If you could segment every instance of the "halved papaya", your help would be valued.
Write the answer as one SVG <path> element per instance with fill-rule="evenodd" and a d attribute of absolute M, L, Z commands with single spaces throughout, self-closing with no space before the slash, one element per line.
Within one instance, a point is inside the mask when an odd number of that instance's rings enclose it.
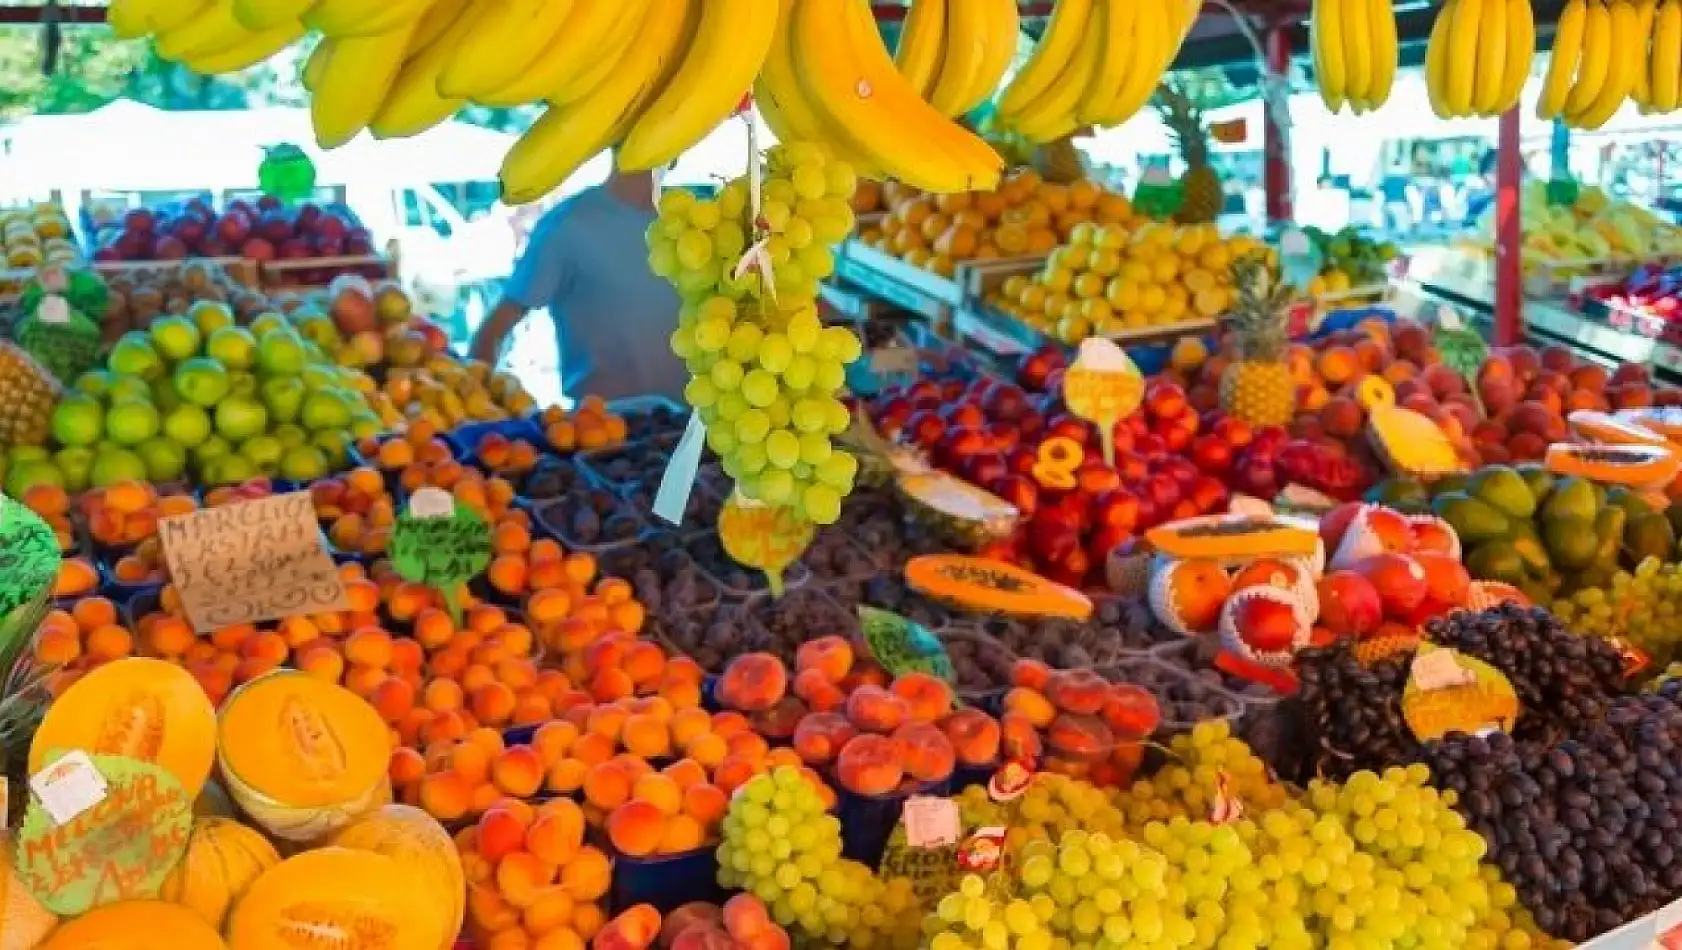
<path fill-rule="evenodd" d="M 960 555 L 925 555 L 910 559 L 904 569 L 904 577 L 910 587 L 922 594 L 967 610 L 1037 616 L 1050 616 L 1084 620 L 1092 614 L 1093 604 L 1084 594 L 1004 561 Z"/>
<path fill-rule="evenodd" d="M 1574 476 L 1611 484 L 1621 484 L 1644 488 L 1665 486 L 1674 478 L 1682 464 L 1673 450 L 1664 447 L 1641 445 L 1594 445 L 1574 443 L 1556 443 L 1548 447 L 1545 462 L 1548 471 L 1561 476 Z"/>
<path fill-rule="evenodd" d="M 1618 419 L 1642 427 L 1658 434 L 1675 443 L 1682 444 L 1682 407 L 1672 406 L 1651 406 L 1620 410 L 1615 415 Z"/>
<path fill-rule="evenodd" d="M 1165 523 L 1147 531 L 1145 538 L 1159 552 L 1179 559 L 1210 558 L 1219 560 L 1268 557 L 1313 557 L 1319 544 L 1318 526 L 1314 521 L 1282 515 L 1226 514 L 1201 516 Z"/>
<path fill-rule="evenodd" d="M 1606 413 L 1590 410 L 1580 410 L 1571 413 L 1567 418 L 1572 430 L 1581 438 L 1589 442 L 1622 445 L 1642 445 L 1668 448 L 1669 442 L 1664 436 L 1641 424 Z"/>

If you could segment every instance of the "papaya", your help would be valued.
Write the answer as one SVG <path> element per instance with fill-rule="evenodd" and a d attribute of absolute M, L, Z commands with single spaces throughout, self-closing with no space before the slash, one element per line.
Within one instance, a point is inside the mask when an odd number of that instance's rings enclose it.
<path fill-rule="evenodd" d="M 919 593 L 966 610 L 1034 616 L 1064 617 L 1083 621 L 1092 615 L 1092 602 L 1084 594 L 1004 561 L 960 555 L 925 555 L 913 558 L 905 565 L 904 576 L 908 585 Z"/>
<path fill-rule="evenodd" d="M 1527 570 L 1533 575 L 1538 575 L 1550 569 L 1551 560 L 1543 543 L 1542 534 L 1534 521 L 1513 521 L 1507 540 L 1523 561 Z"/>
<path fill-rule="evenodd" d="M 1275 515 L 1229 514 L 1196 517 L 1165 523 L 1149 530 L 1145 538 L 1157 551 L 1175 558 L 1249 559 L 1267 557 L 1313 557 L 1319 549 L 1320 539 L 1317 522 L 1292 517 Z"/>
<path fill-rule="evenodd" d="M 1468 571 L 1474 578 L 1501 581 L 1512 584 L 1520 584 L 1528 579 L 1524 563 L 1510 543 L 1502 540 L 1490 540 L 1477 545 L 1467 554 L 1465 561 Z"/>
<path fill-rule="evenodd" d="M 1599 511 L 1595 518 L 1596 551 L 1595 564 L 1610 569 L 1617 566 L 1623 543 L 1628 514 L 1625 509 L 1614 506 L 1607 506 Z"/>
<path fill-rule="evenodd" d="M 1619 410 L 1614 417 L 1623 422 L 1641 427 L 1658 434 L 1673 443 L 1682 444 L 1682 407 L 1666 406 L 1654 406 Z"/>
<path fill-rule="evenodd" d="M 1433 497 L 1450 492 L 1465 492 L 1470 479 L 1469 474 L 1456 472 L 1443 475 L 1430 481 L 1431 493 Z"/>
<path fill-rule="evenodd" d="M 1514 466 L 1514 470 L 1524 479 L 1532 494 L 1536 499 L 1540 500 L 1547 497 L 1555 485 L 1555 477 L 1539 462 L 1523 462 Z"/>
<path fill-rule="evenodd" d="M 1544 522 L 1542 528 L 1542 539 L 1551 562 L 1563 570 L 1578 570 L 1588 566 L 1594 562 L 1598 549 L 1598 541 L 1592 520 L 1577 518 L 1563 518 Z"/>
<path fill-rule="evenodd" d="M 1598 482 L 1629 485 L 1646 488 L 1667 485 L 1677 474 L 1679 461 L 1674 451 L 1668 448 L 1639 445 L 1587 445 L 1572 443 L 1556 443 L 1548 447 L 1545 461 L 1549 470 L 1557 475 L 1585 477 Z"/>
<path fill-rule="evenodd" d="M 1362 500 L 1405 510 L 1405 506 L 1416 505 L 1429 506 L 1430 493 L 1422 482 L 1416 479 L 1404 477 L 1394 477 L 1381 480 L 1365 492 Z"/>
<path fill-rule="evenodd" d="M 1665 436 L 1629 418 L 1591 410 L 1579 410 L 1572 413 L 1566 418 L 1573 431 L 1581 438 L 1590 442 L 1609 444 L 1621 444 L 1666 447 L 1669 443 Z"/>
<path fill-rule="evenodd" d="M 1676 542 L 1676 537 L 1668 519 L 1658 513 L 1650 512 L 1643 515 L 1629 518 L 1623 537 L 1623 548 L 1632 563 L 1638 564 L 1648 556 L 1662 561 L 1671 559 Z"/>

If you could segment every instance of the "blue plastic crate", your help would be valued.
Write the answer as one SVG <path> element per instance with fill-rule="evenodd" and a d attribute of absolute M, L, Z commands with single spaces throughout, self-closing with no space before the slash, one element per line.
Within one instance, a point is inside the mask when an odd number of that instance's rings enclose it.
<path fill-rule="evenodd" d="M 866 796 L 855 794 L 832 782 L 837 792 L 837 813 L 842 825 L 843 855 L 873 867 L 878 865 L 894 828 L 898 823 L 906 800 L 913 795 L 945 796 L 950 794 L 950 779 L 942 781 L 921 783 L 901 791 L 879 796 Z"/>
<path fill-rule="evenodd" d="M 689 852 L 640 858 L 621 855 L 614 855 L 610 894 L 610 907 L 615 915 L 634 905 L 648 903 L 665 915 L 686 903 L 698 901 L 715 904 L 722 903 L 728 895 L 718 881 L 718 864 L 715 846 L 706 846 Z"/>
<path fill-rule="evenodd" d="M 465 423 L 443 434 L 444 439 L 458 460 L 478 462 L 477 447 L 483 436 L 492 433 L 500 434 L 510 440 L 523 439 L 540 450 L 548 450 L 546 438 L 533 416 L 510 419 Z"/>

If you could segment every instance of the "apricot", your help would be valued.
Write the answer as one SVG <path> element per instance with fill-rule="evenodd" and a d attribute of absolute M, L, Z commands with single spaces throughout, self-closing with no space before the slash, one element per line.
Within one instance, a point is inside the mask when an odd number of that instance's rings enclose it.
<path fill-rule="evenodd" d="M 663 815 L 670 816 L 676 814 L 682 809 L 683 797 L 683 790 L 670 776 L 657 772 L 652 772 L 637 778 L 632 788 L 631 796 L 633 800 L 645 801 L 657 807 Z"/>
<path fill-rule="evenodd" d="M 901 697 L 879 686 L 859 686 L 848 697 L 845 707 L 847 716 L 861 730 L 887 734 L 897 728 L 909 717 L 909 707 Z"/>
<path fill-rule="evenodd" d="M 127 629 L 115 623 L 98 626 L 87 632 L 85 648 L 89 658 L 97 662 L 128 657 L 133 653 L 133 637 Z"/>
<path fill-rule="evenodd" d="M 659 683 L 665 667 L 665 653 L 657 644 L 644 640 L 639 640 L 627 647 L 620 663 L 621 667 L 638 687 L 651 687 Z"/>
<path fill-rule="evenodd" d="M 575 758 L 562 758 L 550 768 L 546 777 L 546 787 L 551 791 L 563 794 L 568 794 L 581 788 L 591 766 Z"/>
<path fill-rule="evenodd" d="M 834 760 L 843 746 L 858 733 L 850 719 L 836 713 L 818 712 L 809 714 L 801 720 L 794 733 L 793 744 L 804 762 L 814 765 L 824 765 Z"/>
<path fill-rule="evenodd" d="M 685 756 L 698 762 L 704 767 L 716 767 L 729 753 L 729 743 L 725 737 L 715 732 L 706 732 L 695 736 L 683 746 Z"/>
<path fill-rule="evenodd" d="M 456 821 L 465 815 L 470 804 L 471 786 L 459 775 L 453 772 L 442 772 L 429 775 L 422 779 L 420 787 L 420 806 L 441 822 Z"/>
<path fill-rule="evenodd" d="M 797 650 L 795 667 L 797 672 L 812 670 L 822 674 L 830 683 L 840 683 L 850 672 L 854 659 L 853 647 L 846 639 L 835 635 L 828 635 L 802 644 Z"/>
<path fill-rule="evenodd" d="M 544 804 L 541 812 L 526 831 L 524 840 L 525 848 L 549 864 L 563 866 L 576 854 L 583 843 L 585 823 L 582 811 L 570 799 L 560 798 Z"/>
<path fill-rule="evenodd" d="M 636 714 L 625 719 L 621 733 L 621 741 L 626 750 L 646 758 L 660 758 L 669 755 L 671 750 L 671 736 L 665 722 L 649 714 Z"/>
<path fill-rule="evenodd" d="M 686 746 L 689 741 L 697 736 L 710 731 L 711 725 L 710 717 L 705 711 L 697 708 L 682 708 L 675 710 L 667 724 L 671 744 L 680 749 Z"/>
<path fill-rule="evenodd" d="M 956 754 L 952 743 L 940 729 L 930 722 L 907 722 L 894 732 L 891 738 L 898 746 L 905 771 L 920 781 L 940 781 L 950 776 L 955 765 Z"/>
<path fill-rule="evenodd" d="M 508 794 L 523 797 L 534 794 L 542 785 L 545 777 L 545 770 L 541 759 L 535 750 L 526 745 L 517 745 L 504 750 L 494 761 L 491 771 L 492 778 L 496 785 Z"/>
<path fill-rule="evenodd" d="M 1003 707 L 1007 714 L 1014 713 L 1024 718 L 1036 728 L 1046 728 L 1056 716 L 1057 708 L 1042 692 L 1026 687 L 1014 687 L 1006 693 Z"/>
<path fill-rule="evenodd" d="M 55 665 L 70 663 L 79 657 L 82 651 L 80 636 L 74 628 L 48 628 L 43 625 L 37 637 L 34 648 L 34 654 L 37 660 L 44 664 Z"/>
<path fill-rule="evenodd" d="M 1042 661 L 1031 659 L 1017 659 L 1011 667 L 1011 684 L 1014 686 L 1043 691 L 1052 672 L 1050 667 Z"/>
<path fill-rule="evenodd" d="M 728 798 L 721 788 L 709 783 L 701 782 L 684 787 L 682 798 L 682 812 L 707 827 L 713 827 L 723 820 L 728 807 Z"/>
<path fill-rule="evenodd" d="M 770 653 L 749 653 L 736 657 L 727 667 L 717 686 L 718 699 L 725 705 L 746 712 L 764 711 L 773 707 L 784 697 L 788 683 L 787 672 L 780 659 Z"/>
<path fill-rule="evenodd" d="M 395 723 L 414 707 L 415 689 L 411 684 L 400 678 L 388 676 L 375 688 L 368 699 L 386 722 Z"/>
<path fill-rule="evenodd" d="M 494 884 L 494 870 L 492 876 L 483 883 L 475 883 L 469 888 L 468 901 L 469 917 L 484 931 L 498 931 L 517 926 L 520 919 L 520 912 L 506 902 Z"/>
<path fill-rule="evenodd" d="M 662 774 L 669 776 L 681 789 L 686 789 L 693 785 L 706 782 L 708 777 L 705 769 L 696 760 L 688 758 L 682 758 L 661 769 Z"/>
<path fill-rule="evenodd" d="M 882 795 L 893 791 L 899 787 L 904 778 L 904 771 L 900 758 L 901 752 L 899 744 L 884 736 L 861 733 L 848 741 L 836 759 L 836 775 L 844 787 L 857 794 L 866 795 Z"/>
<path fill-rule="evenodd" d="M 1100 711 L 1109 688 L 1108 682 L 1090 670 L 1059 670 L 1048 680 L 1045 695 L 1060 710 L 1083 715 L 1094 715 Z"/>
<path fill-rule="evenodd" d="M 910 718 L 925 722 L 934 722 L 947 714 L 951 709 L 953 696 L 950 686 L 944 681 L 934 676 L 919 672 L 910 672 L 901 675 L 893 681 L 889 690 L 905 701 L 909 710 Z"/>
<path fill-rule="evenodd" d="M 1001 748 L 1007 758 L 1037 760 L 1042 750 L 1042 744 L 1038 727 L 1033 720 L 1019 712 L 1007 712 L 1000 718 L 1001 738 Z"/>
<path fill-rule="evenodd" d="M 660 854 L 677 854 L 699 850 L 706 842 L 709 833 L 701 823 L 687 814 L 680 813 L 668 817 L 665 822 L 664 832 L 657 848 Z"/>
<path fill-rule="evenodd" d="M 513 810 L 492 806 L 479 818 L 477 842 L 478 852 L 488 860 L 494 863 L 509 855 L 524 848 L 528 827 Z"/>
<path fill-rule="evenodd" d="M 1001 736 L 998 723 L 985 713 L 973 708 L 964 708 L 954 712 L 942 722 L 942 728 L 953 747 L 958 761 L 968 765 L 986 765 L 997 760 Z"/>
<path fill-rule="evenodd" d="M 714 770 L 713 783 L 727 794 L 733 793 L 735 789 L 744 784 L 760 772 L 759 764 L 753 760 L 740 756 L 731 755 L 723 757 Z"/>
<path fill-rule="evenodd" d="M 632 785 L 631 777 L 617 762 L 605 761 L 591 766 L 586 774 L 582 788 L 587 801 L 598 808 L 611 809 L 623 804 L 630 796 Z"/>
<path fill-rule="evenodd" d="M 573 860 L 561 868 L 560 885 L 577 901 L 595 901 L 606 893 L 611 881 L 611 865 L 606 856 L 599 850 L 589 845 L 582 846 Z M 575 916 L 575 927 L 579 923 Z"/>
<path fill-rule="evenodd" d="M 508 685 L 498 682 L 489 682 L 472 689 L 470 707 L 475 717 L 482 722 L 499 725 L 507 722 L 512 716 L 517 700 L 515 693 Z"/>
<path fill-rule="evenodd" d="M 522 922 L 525 932 L 534 937 L 540 937 L 564 928 L 568 928 L 573 913 L 575 901 L 559 886 L 550 886 L 542 891 L 534 902 L 525 909 L 522 915 Z"/>
<path fill-rule="evenodd" d="M 540 893 L 554 881 L 554 868 L 528 852 L 521 850 L 508 854 L 498 861 L 495 877 L 498 889 L 504 899 L 510 906 L 523 909 L 535 902 Z"/>

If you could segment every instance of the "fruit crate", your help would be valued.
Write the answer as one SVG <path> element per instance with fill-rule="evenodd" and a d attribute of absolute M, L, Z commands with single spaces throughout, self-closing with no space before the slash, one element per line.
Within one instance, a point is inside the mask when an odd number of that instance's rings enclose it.
<path fill-rule="evenodd" d="M 769 582 L 761 571 L 736 564 L 725 551 L 716 532 L 700 534 L 684 543 L 683 548 L 696 562 L 704 574 L 713 580 L 727 597 L 743 600 L 770 593 Z M 792 591 L 805 585 L 811 578 L 811 571 L 798 559 L 783 572 L 784 591 Z"/>
<path fill-rule="evenodd" d="M 688 406 L 661 395 L 643 395 L 612 400 L 607 403 L 608 411 L 623 418 L 627 427 L 627 439 L 649 441 L 667 451 L 675 447 L 687 425 L 690 411 Z"/>
<path fill-rule="evenodd" d="M 260 282 L 260 271 L 258 262 L 240 256 L 221 256 L 217 257 L 194 257 L 175 259 L 135 261 L 113 261 L 97 260 L 85 265 L 92 271 L 106 278 L 144 273 L 159 274 L 170 271 L 181 270 L 193 265 L 213 267 L 219 269 L 234 282 L 248 288 L 257 288 Z"/>
<path fill-rule="evenodd" d="M 465 423 L 445 433 L 441 436 L 450 447 L 456 458 L 484 468 L 478 457 L 478 446 L 484 437 L 491 434 L 498 434 L 510 440 L 525 440 L 542 452 L 549 452 L 547 441 L 534 418 L 528 416 L 518 418 Z"/>
<path fill-rule="evenodd" d="M 1018 256 L 959 263 L 955 270 L 955 279 L 965 297 L 966 305 L 981 302 L 1000 290 L 1009 277 L 1031 275 L 1041 270 L 1048 259 L 1048 255 L 1023 255 Z"/>
<path fill-rule="evenodd" d="M 326 288 L 337 276 L 354 273 L 370 280 L 398 279 L 400 274 L 400 259 L 397 241 L 387 243 L 385 254 L 346 255 L 323 257 L 280 259 L 262 262 L 258 267 L 256 285 L 271 295 L 286 292 L 307 292 Z"/>
<path fill-rule="evenodd" d="M 828 526 L 818 531 L 811 546 L 799 559 L 812 573 L 814 586 L 854 585 L 868 580 L 883 570 L 884 566 L 871 550 L 851 538 L 846 531 L 837 526 Z"/>
<path fill-rule="evenodd" d="M 841 245 L 836 257 L 834 279 L 851 285 L 870 296 L 941 324 L 948 322 L 953 314 L 963 303 L 963 295 L 957 282 L 910 264 L 851 237 Z"/>
<path fill-rule="evenodd" d="M 649 441 L 629 440 L 616 446 L 577 453 L 575 457 L 579 466 L 590 473 L 595 481 L 622 497 L 639 486 L 650 484 L 658 485 L 671 457 L 666 450 Z"/>
<path fill-rule="evenodd" d="M 688 655 L 707 673 L 717 676 L 732 657 L 750 651 L 744 646 L 754 634 L 750 620 L 739 602 L 731 603 L 721 598 L 710 603 L 668 604 L 658 611 L 651 611 L 645 626 L 645 636 L 656 641 L 672 655 Z"/>
<path fill-rule="evenodd" d="M 863 862 L 871 868 L 878 867 L 894 829 L 899 823 L 905 801 L 916 794 L 946 798 L 951 792 L 951 779 L 934 782 L 907 781 L 900 790 L 882 795 L 862 795 L 850 791 L 832 775 L 825 775 L 837 796 L 837 814 L 842 827 L 843 857 Z"/>
<path fill-rule="evenodd" d="M 581 494 L 575 492 L 532 505 L 533 522 L 539 530 L 558 540 L 568 549 L 598 554 L 639 543 L 650 526 L 638 511 L 626 500 L 605 489 L 597 489 Z"/>
<path fill-rule="evenodd" d="M 712 607 L 723 601 L 723 592 L 681 548 L 681 539 L 656 530 L 643 535 L 640 544 L 601 553 L 597 558 L 599 574 L 627 579 L 649 615 L 657 615 L 670 608 L 680 611 L 697 606 Z"/>

